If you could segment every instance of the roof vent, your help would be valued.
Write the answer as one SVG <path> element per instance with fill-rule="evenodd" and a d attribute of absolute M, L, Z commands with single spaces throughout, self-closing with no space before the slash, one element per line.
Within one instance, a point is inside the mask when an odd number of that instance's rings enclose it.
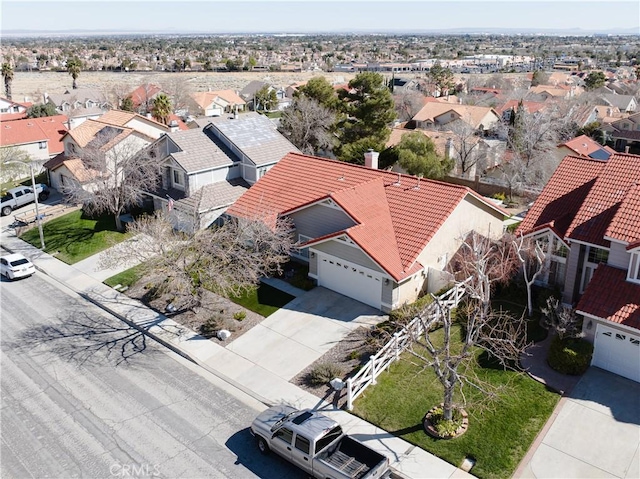
<path fill-rule="evenodd" d="M 343 173 L 339 178 L 338 176 L 338 181 L 344 181 L 345 179 L 345 177 Z"/>

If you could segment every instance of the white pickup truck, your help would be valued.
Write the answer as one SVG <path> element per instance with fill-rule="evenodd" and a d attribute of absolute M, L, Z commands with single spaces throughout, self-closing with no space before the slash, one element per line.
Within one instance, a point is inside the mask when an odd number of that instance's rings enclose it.
<path fill-rule="evenodd" d="M 298 410 L 289 406 L 281 405 L 269 408 L 258 416 L 251 425 L 251 433 L 255 436 L 259 450 L 264 454 L 273 451 L 296 465 L 317 479 L 362 479 L 385 478 L 390 477 L 389 458 L 373 450 L 356 440 L 344 434 L 340 425 L 328 417 L 311 410 Z"/>
<path fill-rule="evenodd" d="M 8 216 L 15 209 L 35 201 L 35 197 L 33 193 L 32 187 L 26 186 L 20 186 L 8 190 L 1 200 L 1 212 L 3 216 Z M 36 184 L 36 191 L 38 195 L 38 200 L 42 201 L 48 199 L 50 191 L 45 184 Z"/>

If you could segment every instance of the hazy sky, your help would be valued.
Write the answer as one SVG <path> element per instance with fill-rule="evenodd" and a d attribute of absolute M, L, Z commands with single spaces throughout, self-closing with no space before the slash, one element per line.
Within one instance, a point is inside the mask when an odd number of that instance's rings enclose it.
<path fill-rule="evenodd" d="M 407 0 L 403 1 L 353 0 L 308 0 L 286 1 L 256 0 L 249 2 L 227 0 L 185 1 L 180 0 L 128 1 L 56 1 L 1 0 L 1 30 L 99 30 L 227 33 L 232 32 L 304 32 L 333 31 L 348 32 L 371 31 L 406 31 L 469 28 L 507 28 L 540 29 L 623 30 L 634 29 L 634 33 L 640 33 L 640 1 L 636 0 L 564 0 L 547 2 L 519 0 L 497 1 L 474 0 L 456 1 Z"/>

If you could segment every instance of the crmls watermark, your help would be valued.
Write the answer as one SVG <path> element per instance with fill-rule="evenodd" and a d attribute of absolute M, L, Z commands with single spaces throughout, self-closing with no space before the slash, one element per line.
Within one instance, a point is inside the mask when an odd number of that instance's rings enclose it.
<path fill-rule="evenodd" d="M 160 472 L 159 465 L 143 464 L 126 464 L 114 463 L 108 468 L 112 477 L 129 478 L 154 477 L 160 477 Z"/>

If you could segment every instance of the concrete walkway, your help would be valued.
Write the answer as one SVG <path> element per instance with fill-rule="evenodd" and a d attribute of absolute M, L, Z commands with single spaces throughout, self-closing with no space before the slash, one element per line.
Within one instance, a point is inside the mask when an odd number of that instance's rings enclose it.
<path fill-rule="evenodd" d="M 18 239 L 11 231 L 3 230 L 2 247 L 10 251 L 21 253 L 33 261 L 40 273 L 46 274 L 100 307 L 160 342 L 162 344 L 198 364 L 237 388 L 266 404 L 285 403 L 302 408 L 310 407 L 320 409 L 343 425 L 344 430 L 378 451 L 388 456 L 395 470 L 400 477 L 420 479 L 425 478 L 463 478 L 472 476 L 448 463 L 344 411 L 340 410 L 295 386 L 282 377 L 262 365 L 263 358 L 256 362 L 200 336 L 138 302 L 106 286 L 86 271 L 70 266 Z M 281 352 L 274 349 L 273 354 L 277 355 Z M 333 321 L 341 321 L 334 317 Z"/>
<path fill-rule="evenodd" d="M 288 381 L 349 335 L 353 331 L 363 325 L 375 325 L 384 319 L 378 310 L 322 287 L 316 288 L 298 297 L 274 313 L 237 339 L 231 342 L 226 348 Z"/>

